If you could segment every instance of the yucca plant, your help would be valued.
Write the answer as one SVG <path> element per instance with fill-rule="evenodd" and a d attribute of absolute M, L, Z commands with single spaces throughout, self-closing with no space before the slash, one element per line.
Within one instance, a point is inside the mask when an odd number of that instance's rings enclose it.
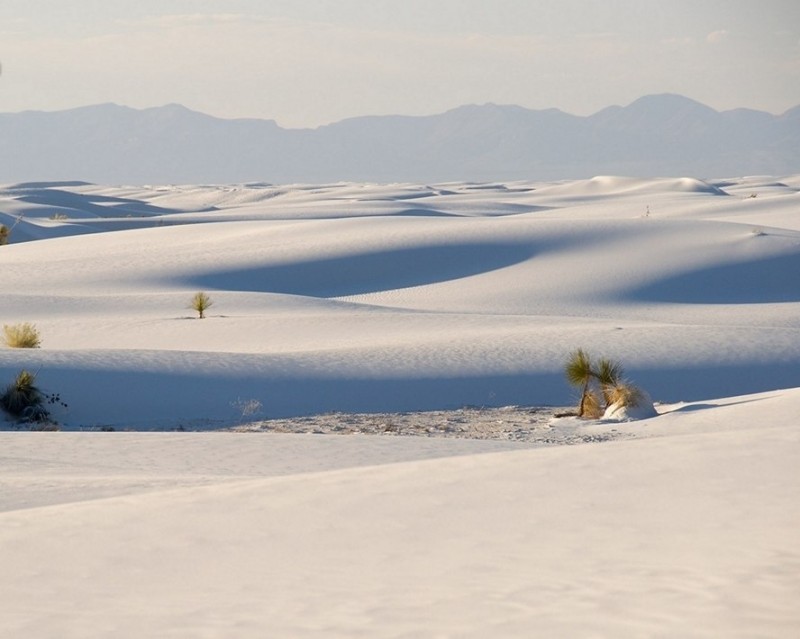
<path fill-rule="evenodd" d="M 16 417 L 23 417 L 27 414 L 47 415 L 47 411 L 43 407 L 44 397 L 41 392 L 35 385 L 35 374 L 23 369 L 18 374 L 13 382 L 8 386 L 0 397 L 0 406 L 10 414 Z"/>
<path fill-rule="evenodd" d="M 197 292 L 191 300 L 190 305 L 191 308 L 198 312 L 199 319 L 203 319 L 205 316 L 205 311 L 215 302 L 204 292 Z"/>
<path fill-rule="evenodd" d="M 602 403 L 601 398 L 597 392 L 590 387 L 586 392 L 582 399 L 582 408 L 583 412 L 580 416 L 590 419 L 598 419 L 603 416 L 605 409 Z"/>
<path fill-rule="evenodd" d="M 41 340 L 39 332 L 36 326 L 30 323 L 26 322 L 21 324 L 7 325 L 3 325 L 3 341 L 8 347 L 15 348 L 39 348 L 41 344 Z"/>
<path fill-rule="evenodd" d="M 606 358 L 601 358 L 595 365 L 590 355 L 582 348 L 578 348 L 570 354 L 565 369 L 565 374 L 570 384 L 581 388 L 581 397 L 577 416 L 594 418 L 602 416 L 603 412 L 613 401 L 612 397 L 615 388 L 622 385 L 623 369 L 619 363 Z"/>
<path fill-rule="evenodd" d="M 567 379 L 570 384 L 581 388 L 581 397 L 578 412 L 578 417 L 583 417 L 586 411 L 587 401 L 591 401 L 590 394 L 590 384 L 594 376 L 591 359 L 587 352 L 580 347 L 570 354 L 569 358 L 565 367 L 565 372 Z"/>
<path fill-rule="evenodd" d="M 594 371 L 594 375 L 600 385 L 606 407 L 612 403 L 611 396 L 613 389 L 620 384 L 623 376 L 623 370 L 620 364 L 606 358 L 602 358 L 598 362 Z"/>
<path fill-rule="evenodd" d="M 642 402 L 644 398 L 643 392 L 636 386 L 628 382 L 619 382 L 609 389 L 609 405 L 616 404 L 627 407 L 638 407 Z"/>

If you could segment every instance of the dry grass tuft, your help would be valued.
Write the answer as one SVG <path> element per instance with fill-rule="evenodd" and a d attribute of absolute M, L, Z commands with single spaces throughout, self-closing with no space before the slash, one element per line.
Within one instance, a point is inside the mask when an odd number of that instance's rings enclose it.
<path fill-rule="evenodd" d="M 593 390 L 589 390 L 584 394 L 583 405 L 583 414 L 580 416 L 590 419 L 598 419 L 602 417 L 604 413 L 604 408 L 597 393 Z"/>
<path fill-rule="evenodd" d="M 26 322 L 21 324 L 7 325 L 3 325 L 3 340 L 8 347 L 15 348 L 39 348 L 41 345 L 41 340 L 39 332 L 35 325 Z"/>
<path fill-rule="evenodd" d="M 638 407 L 644 399 L 642 391 L 637 387 L 629 383 L 622 382 L 609 389 L 609 396 L 610 404 L 618 404 L 627 407 Z"/>

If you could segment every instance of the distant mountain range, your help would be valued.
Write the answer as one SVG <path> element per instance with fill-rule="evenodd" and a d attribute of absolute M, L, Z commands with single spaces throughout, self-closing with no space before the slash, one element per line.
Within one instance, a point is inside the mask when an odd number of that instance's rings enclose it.
<path fill-rule="evenodd" d="M 642 97 L 626 107 L 612 106 L 586 117 L 571 115 L 556 109 L 538 110 L 492 104 L 463 106 L 435 116 L 373 116 L 352 118 L 314 129 L 284 129 L 271 120 L 217 118 L 174 105 L 138 110 L 109 103 L 56 112 L 0 113 L 0 183 L 49 180 L 80 180 L 109 184 L 373 181 L 381 182 L 411 181 L 415 182 L 573 179 L 597 175 L 722 177 L 757 174 L 777 175 L 800 172 L 800 105 L 778 116 L 745 108 L 719 112 L 686 97 L 666 94 Z"/>

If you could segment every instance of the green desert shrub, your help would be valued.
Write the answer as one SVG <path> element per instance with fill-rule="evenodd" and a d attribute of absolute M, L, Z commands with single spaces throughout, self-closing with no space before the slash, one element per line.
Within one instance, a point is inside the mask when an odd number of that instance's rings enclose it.
<path fill-rule="evenodd" d="M 15 348 L 39 348 L 41 344 L 40 333 L 35 325 L 27 322 L 16 324 L 3 326 L 3 341 L 8 347 Z"/>
<path fill-rule="evenodd" d="M 8 244 L 10 233 L 10 231 L 8 227 L 4 225 L 0 225 L 0 245 L 4 245 Z"/>
<path fill-rule="evenodd" d="M 198 312 L 199 318 L 202 319 L 205 317 L 205 311 L 215 302 L 204 292 L 197 292 L 192 298 L 189 307 Z"/>

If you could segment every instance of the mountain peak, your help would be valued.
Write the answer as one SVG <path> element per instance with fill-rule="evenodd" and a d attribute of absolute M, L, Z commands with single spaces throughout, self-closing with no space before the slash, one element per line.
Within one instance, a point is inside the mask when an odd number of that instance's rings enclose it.
<path fill-rule="evenodd" d="M 671 93 L 662 93 L 660 94 L 651 94 L 639 98 L 630 104 L 625 108 L 632 109 L 671 110 L 680 110 L 693 109 L 706 111 L 717 112 L 713 109 L 697 101 L 682 95 Z"/>
<path fill-rule="evenodd" d="M 720 113 L 701 103 L 681 95 L 669 93 L 646 95 L 624 107 L 616 106 L 606 108 L 589 117 L 596 123 L 619 129 L 654 132 L 669 130 L 676 132 L 686 127 L 711 126 L 720 119 Z"/>

